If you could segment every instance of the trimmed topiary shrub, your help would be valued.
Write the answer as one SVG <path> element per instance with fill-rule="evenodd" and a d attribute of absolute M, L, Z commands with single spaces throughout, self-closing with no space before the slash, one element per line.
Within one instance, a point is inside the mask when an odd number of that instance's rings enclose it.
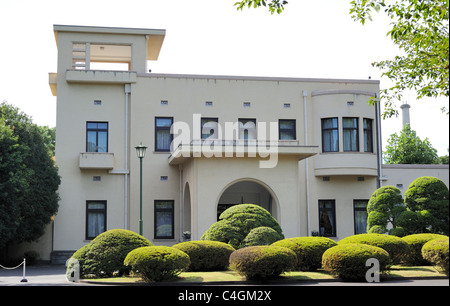
<path fill-rule="evenodd" d="M 448 276 L 449 274 L 449 238 L 438 239 L 434 239 L 424 244 L 422 248 L 422 254 L 423 258 L 432 263 L 436 267 L 443 272 Z"/>
<path fill-rule="evenodd" d="M 123 264 L 127 266 L 135 273 L 141 276 L 144 281 L 149 282 L 165 281 L 174 279 L 182 272 L 188 269 L 190 262 L 189 256 L 185 253 L 173 247 L 161 246 L 152 246 L 148 247 L 142 247 L 131 251 L 126 257 Z"/>
<path fill-rule="evenodd" d="M 114 229 L 105 232 L 99 235 L 87 245 L 84 246 L 74 253 L 72 258 L 78 260 L 80 268 L 80 276 L 84 277 L 90 274 L 96 275 L 98 277 L 111 277 L 115 271 L 120 275 L 125 274 L 129 272 L 129 268 L 124 266 L 123 262 L 128 253 L 133 250 L 140 247 L 153 245 L 151 242 L 142 236 L 128 230 L 118 229 Z"/>
<path fill-rule="evenodd" d="M 367 259 L 376 258 L 379 262 L 380 274 L 382 274 L 388 270 L 391 260 L 389 254 L 381 248 L 374 246 L 362 244 L 347 243 L 349 244 L 341 244 L 331 248 L 324 252 L 322 259 L 322 263 L 323 269 L 333 275 L 345 280 L 364 280 L 369 267 L 366 266 Z"/>
<path fill-rule="evenodd" d="M 229 263 L 229 257 L 235 250 L 234 248 L 227 244 L 215 241 L 187 241 L 189 242 L 184 242 L 174 245 L 173 247 L 184 252 L 189 255 L 191 264 L 190 263 L 189 271 L 222 271 L 227 270 Z"/>
<path fill-rule="evenodd" d="M 337 245 L 337 243 L 330 239 L 325 237 L 299 237 L 295 238 L 290 238 L 281 240 L 276 242 L 272 244 L 274 246 L 283 247 L 291 249 L 295 253 L 297 257 L 297 261 L 296 265 L 295 270 L 300 271 L 314 271 L 321 268 L 322 262 L 322 256 L 324 252 L 328 249 Z"/>
<path fill-rule="evenodd" d="M 393 264 L 397 264 L 401 263 L 404 259 L 409 254 L 410 250 L 408 243 L 399 237 L 381 234 L 360 234 L 345 238 L 339 241 L 338 244 L 355 243 L 365 244 L 379 247 L 387 251 L 391 258 Z"/>
<path fill-rule="evenodd" d="M 449 237 L 443 235 L 437 234 L 430 234 L 424 233 L 426 234 L 415 234 L 402 237 L 402 239 L 408 243 L 410 247 L 410 254 L 406 258 L 406 265 L 417 266 L 430 265 L 430 262 L 424 259 L 422 255 L 422 248 L 424 244 L 434 239 L 440 238 L 444 239 Z"/>
<path fill-rule="evenodd" d="M 251 204 L 241 204 L 230 207 L 219 216 L 219 221 L 215 223 L 202 235 L 201 240 L 210 240 L 223 242 L 229 244 L 236 249 L 242 247 L 242 243 L 252 229 L 260 227 L 269 227 L 273 229 L 282 236 L 282 231 L 280 226 L 267 210 L 257 205 Z"/>
<path fill-rule="evenodd" d="M 449 232 L 449 192 L 448 188 L 443 181 L 435 177 L 425 176 L 418 178 L 412 182 L 405 193 L 405 204 L 411 211 L 418 212 L 426 211 L 428 215 L 425 219 L 426 223 L 424 228 L 433 233 L 442 233 L 448 236 Z"/>
<path fill-rule="evenodd" d="M 284 236 L 280 234 L 272 228 L 263 226 L 264 227 L 259 227 L 252 229 L 243 241 L 242 243 L 242 247 L 254 246 L 259 245 L 269 245 L 284 238 Z"/>
<path fill-rule="evenodd" d="M 244 276 L 249 280 L 263 280 L 276 278 L 283 273 L 294 270 L 297 259 L 295 253 L 291 250 L 286 248 L 273 246 L 254 246 L 240 249 L 232 253 L 230 257 L 230 268 L 235 271 Z"/>

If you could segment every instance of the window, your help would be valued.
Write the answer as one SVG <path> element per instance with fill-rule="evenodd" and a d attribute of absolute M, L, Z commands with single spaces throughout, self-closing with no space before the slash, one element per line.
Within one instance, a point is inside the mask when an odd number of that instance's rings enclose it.
<path fill-rule="evenodd" d="M 86 152 L 108 152 L 108 122 L 87 122 L 86 129 L 87 133 L 86 146 Z"/>
<path fill-rule="evenodd" d="M 320 235 L 326 237 L 336 237 L 336 219 L 335 200 L 319 200 L 319 221 Z"/>
<path fill-rule="evenodd" d="M 344 151 L 356 152 L 359 151 L 359 143 L 358 122 L 358 118 L 343 118 L 343 131 L 344 147 Z"/>
<path fill-rule="evenodd" d="M 338 118 L 328 118 L 326 119 L 322 119 L 322 151 L 325 152 L 337 152 L 339 151 L 339 147 L 338 124 Z"/>
<path fill-rule="evenodd" d="M 279 139 L 282 140 L 296 140 L 296 120 L 284 120 L 280 119 L 279 122 Z"/>
<path fill-rule="evenodd" d="M 174 239 L 174 200 L 157 200 L 154 202 L 155 206 L 155 223 L 154 235 L 155 239 Z"/>
<path fill-rule="evenodd" d="M 354 200 L 354 226 L 355 234 L 362 234 L 367 232 L 367 219 L 368 215 L 367 212 L 367 208 L 368 200 Z"/>
<path fill-rule="evenodd" d="M 160 152 L 170 152 L 170 146 L 173 139 L 173 135 L 171 134 L 170 130 L 173 123 L 173 118 L 169 117 L 155 117 L 155 151 Z"/>
<path fill-rule="evenodd" d="M 239 124 L 239 139 L 250 140 L 255 140 L 257 139 L 256 126 L 256 119 L 240 119 L 238 120 Z"/>
<path fill-rule="evenodd" d="M 201 118 L 201 138 L 204 139 L 218 139 L 219 132 L 218 129 L 218 118 Z"/>
<path fill-rule="evenodd" d="M 373 124 L 373 120 L 364 118 L 363 120 L 364 130 L 364 152 L 373 152 L 373 130 L 372 128 Z"/>
<path fill-rule="evenodd" d="M 100 234 L 106 231 L 106 207 L 107 201 L 87 201 L 86 206 L 86 240 L 91 240 Z"/>

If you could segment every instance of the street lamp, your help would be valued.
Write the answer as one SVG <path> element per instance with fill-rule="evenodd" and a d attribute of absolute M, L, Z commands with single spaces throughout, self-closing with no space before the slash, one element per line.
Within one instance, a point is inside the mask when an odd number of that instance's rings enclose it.
<path fill-rule="evenodd" d="M 142 141 L 139 146 L 135 147 L 137 155 L 137 156 L 140 160 L 140 209 L 139 228 L 139 234 L 142 235 L 143 229 L 142 210 L 142 161 L 145 156 L 146 151 L 147 147 L 142 145 Z"/>

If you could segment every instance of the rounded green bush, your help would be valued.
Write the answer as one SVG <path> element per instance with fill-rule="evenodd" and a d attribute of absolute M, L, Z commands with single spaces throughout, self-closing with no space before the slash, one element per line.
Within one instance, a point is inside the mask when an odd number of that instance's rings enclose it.
<path fill-rule="evenodd" d="M 129 272 L 129 268 L 124 266 L 123 262 L 128 253 L 136 248 L 153 245 L 151 242 L 142 236 L 128 230 L 120 229 L 112 229 L 99 235 L 88 244 L 84 246 L 74 253 L 72 257 L 73 258 L 78 260 L 80 268 L 80 276 L 84 277 L 90 274 L 96 275 L 98 277 L 111 277 L 115 271 L 121 275 Z"/>
<path fill-rule="evenodd" d="M 290 249 L 295 253 L 297 257 L 297 261 L 296 265 L 295 270 L 302 271 L 314 271 L 321 268 L 322 260 L 322 256 L 324 252 L 328 249 L 337 245 L 335 241 L 325 237 L 298 237 L 296 238 L 290 238 L 281 240 L 276 242 L 272 244 L 273 246 L 284 247 Z"/>
<path fill-rule="evenodd" d="M 409 256 L 407 256 L 406 260 L 406 264 L 413 266 L 417 266 L 430 265 L 430 262 L 424 259 L 422 255 L 422 248 L 424 244 L 434 239 L 441 238 L 441 239 L 449 237 L 443 235 L 437 234 L 432 234 L 425 233 L 421 234 L 415 234 L 406 236 L 401 238 L 409 244 L 410 248 L 410 252 Z"/>
<path fill-rule="evenodd" d="M 269 245 L 275 242 L 284 238 L 284 236 L 280 234 L 276 231 L 273 229 L 269 227 L 261 226 L 263 227 L 259 227 L 252 229 L 242 242 L 242 247 L 254 246 L 259 245 Z"/>
<path fill-rule="evenodd" d="M 184 252 L 189 255 L 191 264 L 190 263 L 189 271 L 222 271 L 227 270 L 229 263 L 229 256 L 236 250 L 226 243 L 215 241 L 187 241 L 189 242 L 184 242 L 174 245 L 173 247 Z"/>
<path fill-rule="evenodd" d="M 423 258 L 427 260 L 443 272 L 449 276 L 449 238 L 438 238 L 430 241 L 424 244 L 422 248 L 422 254 Z"/>
<path fill-rule="evenodd" d="M 286 248 L 273 246 L 252 246 L 250 247 L 242 248 L 232 253 L 230 257 L 230 268 L 235 271 L 244 276 L 249 280 L 263 280 L 276 278 L 282 273 L 294 270 L 297 259 L 295 253 L 291 250 Z"/>
<path fill-rule="evenodd" d="M 387 271 L 391 260 L 389 254 L 381 248 L 375 246 L 363 244 L 349 243 L 347 244 L 340 244 L 325 251 L 322 258 L 322 263 L 323 269 L 327 271 L 331 274 L 345 280 L 364 280 L 369 267 L 365 266 L 368 259 L 377 259 L 379 262 L 380 273 Z"/>
<path fill-rule="evenodd" d="M 370 245 L 379 247 L 387 251 L 391 258 L 393 264 L 400 264 L 409 253 L 410 249 L 408 243 L 399 237 L 382 234 L 374 234 L 361 234 L 348 237 L 343 239 L 338 242 L 338 244 L 354 243 L 358 243 Z"/>
<path fill-rule="evenodd" d="M 129 266 L 133 272 L 141 276 L 144 281 L 149 282 L 164 281 L 173 279 L 182 272 L 188 269 L 190 262 L 189 256 L 185 253 L 173 247 L 161 246 L 152 246 L 148 247 L 142 247 L 131 251 L 126 257 L 124 261 L 124 265 Z"/>
<path fill-rule="evenodd" d="M 243 240 L 247 237 L 251 230 L 260 227 L 269 227 L 273 229 L 281 235 L 282 235 L 281 227 L 268 211 L 258 205 L 250 204 L 241 204 L 230 207 L 219 216 L 219 221 L 215 223 L 202 235 L 201 240 L 208 240 L 224 242 L 229 244 L 236 249 L 241 248 Z"/>

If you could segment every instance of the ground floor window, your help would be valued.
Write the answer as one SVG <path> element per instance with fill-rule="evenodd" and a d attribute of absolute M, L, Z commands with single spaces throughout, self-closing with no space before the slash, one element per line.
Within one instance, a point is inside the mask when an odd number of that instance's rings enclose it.
<path fill-rule="evenodd" d="M 86 206 L 86 240 L 91 240 L 100 234 L 106 231 L 106 201 L 87 201 Z"/>
<path fill-rule="evenodd" d="M 154 204 L 155 204 L 154 210 L 155 214 L 155 220 L 154 239 L 174 239 L 174 200 L 156 200 Z"/>
<path fill-rule="evenodd" d="M 336 215 L 335 200 L 319 200 L 319 220 L 320 236 L 329 237 L 336 237 Z"/>
<path fill-rule="evenodd" d="M 367 212 L 367 208 L 368 200 L 354 200 L 354 226 L 355 234 L 362 234 L 367 232 L 367 219 L 368 215 Z"/>

